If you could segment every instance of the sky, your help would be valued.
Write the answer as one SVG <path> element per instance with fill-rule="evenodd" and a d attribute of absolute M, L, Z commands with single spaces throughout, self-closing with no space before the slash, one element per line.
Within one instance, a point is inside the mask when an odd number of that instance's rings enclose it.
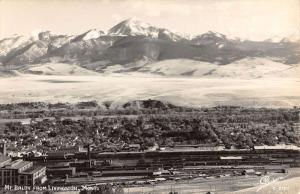
<path fill-rule="evenodd" d="M 107 30 L 123 20 L 133 17 L 156 26 L 165 28 L 185 34 L 195 35 L 204 33 L 208 31 L 215 31 L 233 37 L 240 37 L 241 39 L 262 40 L 270 38 L 287 37 L 292 39 L 300 37 L 300 0 L 0 0 L 0 38 L 8 37 L 15 34 L 24 35 L 29 35 L 31 32 L 39 30 L 49 30 L 59 34 L 79 34 L 91 29 Z"/>

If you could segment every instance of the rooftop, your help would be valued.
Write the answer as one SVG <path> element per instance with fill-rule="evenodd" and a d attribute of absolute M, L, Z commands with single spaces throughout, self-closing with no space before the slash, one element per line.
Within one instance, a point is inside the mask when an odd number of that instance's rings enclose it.
<path fill-rule="evenodd" d="M 7 156 L 1 155 L 0 156 L 0 164 L 4 162 L 8 162 L 6 161 L 11 160 L 11 158 Z"/>
<path fill-rule="evenodd" d="M 52 164 L 47 167 L 54 168 L 57 167 L 55 168 L 60 167 L 69 167 L 70 166 L 70 162 L 56 162 Z"/>
<path fill-rule="evenodd" d="M 12 161 L 11 163 L 5 166 L 5 168 L 10 169 L 19 169 L 33 162 L 25 161 L 24 161 L 20 159 L 18 160 Z"/>
<path fill-rule="evenodd" d="M 1 155 L 0 156 L 0 163 L 6 161 L 10 159 L 10 157 L 9 156 Z"/>
<path fill-rule="evenodd" d="M 74 170 L 77 168 L 73 167 L 67 167 L 63 168 L 51 168 L 46 170 L 50 172 L 56 171 L 60 171 L 71 170 L 75 169 Z"/>
<path fill-rule="evenodd" d="M 47 168 L 44 166 L 33 166 L 28 169 L 22 172 L 22 174 L 33 174 L 41 170 Z"/>
<path fill-rule="evenodd" d="M 128 147 L 133 148 L 135 147 L 140 148 L 140 144 L 129 144 Z"/>
<path fill-rule="evenodd" d="M 224 159 L 227 160 L 225 159 L 230 160 L 240 160 L 244 158 L 241 156 L 221 156 L 220 159 Z"/>

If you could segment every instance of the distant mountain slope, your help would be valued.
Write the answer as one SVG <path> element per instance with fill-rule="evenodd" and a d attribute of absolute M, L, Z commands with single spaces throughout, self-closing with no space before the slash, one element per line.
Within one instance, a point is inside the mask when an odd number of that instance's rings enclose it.
<path fill-rule="evenodd" d="M 49 63 L 45 64 L 36 66 L 31 66 L 27 69 L 21 72 L 23 73 L 27 73 L 39 75 L 97 75 L 97 73 L 93 71 L 88 70 L 76 65 L 67 64 L 61 63 Z"/>
<path fill-rule="evenodd" d="M 264 77 L 281 77 L 285 78 L 290 77 L 299 78 L 300 76 L 300 64 L 292 64 L 294 65 L 290 65 L 290 67 L 282 70 L 280 71 L 273 72 L 265 74 Z"/>
<path fill-rule="evenodd" d="M 119 23 L 113 27 L 107 32 L 92 29 L 76 36 L 62 35 L 57 35 L 47 31 L 34 33 L 32 36 L 14 36 L 0 40 L 0 67 L 4 71 L 18 70 L 32 64 L 57 63 L 77 64 L 92 71 L 103 72 L 108 68 L 119 64 L 118 70 L 137 71 L 142 68 L 142 66 L 167 60 L 184 59 L 191 60 L 218 65 L 232 64 L 239 65 L 234 63 L 243 59 L 256 58 L 267 58 L 278 63 L 289 64 L 295 64 L 300 63 L 300 42 L 292 42 L 287 39 L 279 41 L 268 40 L 259 42 L 246 40 L 242 41 L 238 38 L 232 39 L 222 34 L 212 31 L 190 38 L 163 28 L 153 26 L 135 19 L 129 19 Z M 231 68 L 227 67 L 223 70 L 223 74 Z M 146 67 L 151 71 L 151 67 Z M 187 69 L 193 69 L 192 66 Z M 114 71 L 113 68 L 108 71 Z"/>
<path fill-rule="evenodd" d="M 174 76 L 204 76 L 217 69 L 218 65 L 210 63 L 191 60 L 189 59 L 173 59 L 171 60 L 167 60 L 156 62 L 158 63 L 149 64 L 138 70 L 139 72 L 143 72 L 152 73 L 163 75 Z"/>
<path fill-rule="evenodd" d="M 267 73 L 271 76 L 275 76 L 277 71 L 278 72 L 288 69 L 289 67 L 290 69 L 290 65 L 283 64 L 281 63 L 275 62 L 271 60 L 263 58 L 246 58 L 241 60 L 233 62 L 233 63 L 226 65 L 219 66 L 216 70 L 212 71 L 208 76 L 211 77 L 220 77 L 241 78 L 257 78 L 264 77 Z"/>
<path fill-rule="evenodd" d="M 23 47 L 23 45 L 25 45 L 32 42 L 31 41 L 31 40 L 26 37 L 20 36 L 13 36 L 15 37 L 6 38 L 2 40 L 0 40 L 0 56 L 1 58 L 5 57 L 8 53 L 14 49 Z"/>
<path fill-rule="evenodd" d="M 12 66 L 19 66 L 34 63 L 38 63 L 42 62 L 39 59 L 44 56 L 49 52 L 57 49 L 61 47 L 62 45 L 67 44 L 72 37 L 63 35 L 55 35 L 48 31 L 40 32 L 36 34 L 29 36 L 16 36 L 2 40 L 0 42 L 0 50 L 1 52 L 0 57 L 0 61 L 3 65 Z"/>
<path fill-rule="evenodd" d="M 276 77 L 285 75 L 290 76 L 295 76 L 299 70 L 298 66 L 287 65 L 263 58 L 247 58 L 225 65 L 218 65 L 210 63 L 185 59 L 180 59 L 166 60 L 146 65 L 138 70 L 139 72 L 150 73 L 172 76 L 210 77 L 221 78 L 227 77 L 228 78 L 241 78 L 250 79 L 263 77 L 267 76 Z"/>
<path fill-rule="evenodd" d="M 103 31 L 99 31 L 95 29 L 91 29 L 93 30 L 89 30 L 86 32 L 77 36 L 70 41 L 73 42 L 84 40 L 84 41 L 92 39 L 96 39 L 100 37 L 100 36 L 104 34 L 104 32 Z"/>
<path fill-rule="evenodd" d="M 201 49 L 191 45 L 176 42 L 150 38 L 146 37 L 127 37 L 115 42 L 111 47 L 110 47 L 105 51 L 104 58 L 113 62 L 123 64 L 129 63 L 140 59 L 145 56 L 154 60 L 158 61 L 167 59 L 182 58 L 190 58 L 192 59 L 198 56 L 201 56 Z"/>

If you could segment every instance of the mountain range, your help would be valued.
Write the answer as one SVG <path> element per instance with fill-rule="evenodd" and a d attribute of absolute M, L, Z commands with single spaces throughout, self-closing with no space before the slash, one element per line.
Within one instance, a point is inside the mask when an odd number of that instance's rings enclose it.
<path fill-rule="evenodd" d="M 130 72 L 148 72 L 168 75 L 172 75 L 171 71 L 174 63 L 180 66 L 180 75 L 216 75 L 215 69 L 221 69 L 225 76 L 237 66 L 247 70 L 248 65 L 243 66 L 243 62 L 264 62 L 272 65 L 264 68 L 269 68 L 271 72 L 273 67 L 281 69 L 281 65 L 285 65 L 298 64 L 300 61 L 300 46 L 299 41 L 294 42 L 287 39 L 286 38 L 275 42 L 271 40 L 261 41 L 242 40 L 229 38 L 222 34 L 210 31 L 200 35 L 192 37 L 179 34 L 163 28 L 159 28 L 135 19 L 129 19 L 119 23 L 106 32 L 93 29 L 89 30 L 82 34 L 78 35 L 60 35 L 54 34 L 49 31 L 40 32 L 30 36 L 14 36 L 0 40 L 0 71 L 9 73 L 15 71 L 31 73 L 44 74 L 43 67 L 47 66 L 48 70 L 52 68 L 50 64 L 57 64 L 53 66 L 58 68 L 60 63 L 64 67 L 73 69 L 84 69 L 85 73 Z"/>

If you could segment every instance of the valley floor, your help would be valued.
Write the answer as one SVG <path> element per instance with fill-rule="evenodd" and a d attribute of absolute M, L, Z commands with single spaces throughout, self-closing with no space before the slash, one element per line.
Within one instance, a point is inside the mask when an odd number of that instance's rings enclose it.
<path fill-rule="evenodd" d="M 109 101 L 113 101 L 114 107 L 132 100 L 147 99 L 155 99 L 170 102 L 174 104 L 188 106 L 205 106 L 228 105 L 253 106 L 276 107 L 290 107 L 300 105 L 300 78 L 269 78 L 247 79 L 211 78 L 168 77 L 163 77 L 144 74 L 138 74 L 124 75 L 112 74 L 110 75 L 88 76 L 54 76 L 22 75 L 14 77 L 0 78 L 0 103 L 10 103 L 35 101 L 56 102 L 71 102 L 95 100 L 100 102 Z"/>

